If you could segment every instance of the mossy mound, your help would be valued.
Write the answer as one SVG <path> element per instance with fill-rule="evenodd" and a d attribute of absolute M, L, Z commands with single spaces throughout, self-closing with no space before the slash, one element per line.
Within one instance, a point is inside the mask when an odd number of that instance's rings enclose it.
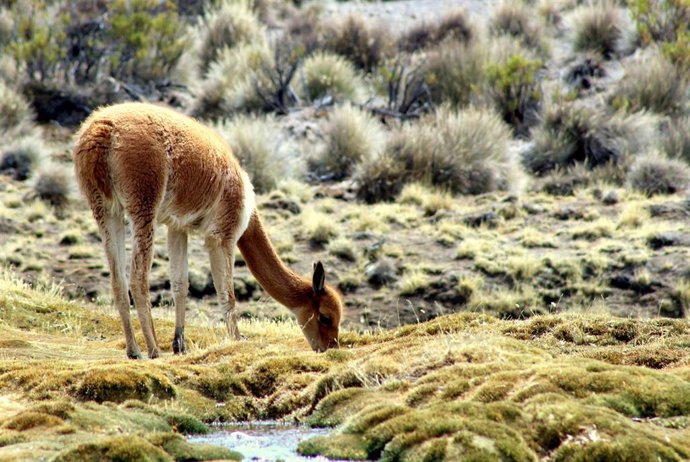
<path fill-rule="evenodd" d="M 87 372 L 76 387 L 74 394 L 80 400 L 92 400 L 98 402 L 110 401 L 119 403 L 129 399 L 148 400 L 153 397 L 160 399 L 170 399 L 175 397 L 175 388 L 165 375 L 148 372 L 142 373 L 127 367 L 113 366 Z"/>
<path fill-rule="evenodd" d="M 82 444 L 64 451 L 57 455 L 54 462 L 119 462 L 137 460 L 141 461 L 160 462 L 168 462 L 174 459 L 162 449 L 154 445 L 148 441 L 138 436 L 116 436 L 114 437 L 107 437 L 94 442 Z"/>

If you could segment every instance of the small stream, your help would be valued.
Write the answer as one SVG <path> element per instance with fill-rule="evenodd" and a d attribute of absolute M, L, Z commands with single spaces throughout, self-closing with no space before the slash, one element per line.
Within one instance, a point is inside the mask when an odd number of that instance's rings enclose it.
<path fill-rule="evenodd" d="M 241 453 L 244 457 L 243 461 L 264 462 L 282 461 L 289 462 L 333 462 L 332 460 L 322 456 L 316 457 L 307 457 L 299 455 L 296 451 L 299 442 L 312 437 L 327 435 L 333 429 L 322 429 L 297 426 L 270 421 L 268 422 L 256 422 L 229 424 L 218 427 L 218 431 L 204 435 L 188 436 L 188 442 L 210 444 L 227 448 Z"/>

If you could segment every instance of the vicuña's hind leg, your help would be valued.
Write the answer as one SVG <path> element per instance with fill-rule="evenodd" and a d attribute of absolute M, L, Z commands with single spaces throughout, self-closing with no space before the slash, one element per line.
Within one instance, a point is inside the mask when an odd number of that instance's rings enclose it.
<path fill-rule="evenodd" d="M 234 244 L 229 242 L 210 239 L 206 241 L 206 246 L 209 252 L 210 263 L 214 285 L 218 296 L 219 302 L 224 314 L 224 319 L 230 335 L 234 340 L 239 340 L 240 336 L 237 322 L 236 301 L 234 291 L 233 279 L 234 259 Z"/>
<path fill-rule="evenodd" d="M 170 274 L 171 286 L 175 307 L 176 316 L 175 329 L 175 333 L 173 343 L 173 351 L 175 354 L 186 353 L 186 349 L 184 333 L 186 302 L 189 284 L 188 279 L 187 238 L 187 233 L 168 228 L 168 244 L 170 264 Z"/>
<path fill-rule="evenodd" d="M 104 241 L 106 254 L 110 270 L 113 299 L 120 316 L 126 341 L 126 352 L 128 357 L 132 359 L 141 359 L 141 354 L 135 339 L 130 317 L 130 308 L 129 297 L 127 289 L 125 245 L 125 220 L 122 214 L 111 215 L 103 213 L 97 220 Z M 94 214 L 103 209 L 101 206 Z"/>
<path fill-rule="evenodd" d="M 160 351 L 158 346 L 151 315 L 151 305 L 149 295 L 149 273 L 151 268 L 153 251 L 154 223 L 153 218 L 141 220 L 137 223 L 133 219 L 133 228 L 134 239 L 130 287 L 146 343 L 149 358 L 156 358 L 160 356 Z"/>

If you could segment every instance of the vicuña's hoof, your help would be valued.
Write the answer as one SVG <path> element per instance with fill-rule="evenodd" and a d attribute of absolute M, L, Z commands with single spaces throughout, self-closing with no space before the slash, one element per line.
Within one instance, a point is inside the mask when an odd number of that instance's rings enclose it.
<path fill-rule="evenodd" d="M 139 360 L 143 359 L 142 358 L 142 356 L 140 352 L 138 351 L 134 351 L 130 352 L 127 352 L 127 355 L 128 359 Z"/>
<path fill-rule="evenodd" d="M 150 359 L 155 359 L 161 356 L 160 351 L 161 350 L 156 349 L 148 353 L 149 360 Z"/>

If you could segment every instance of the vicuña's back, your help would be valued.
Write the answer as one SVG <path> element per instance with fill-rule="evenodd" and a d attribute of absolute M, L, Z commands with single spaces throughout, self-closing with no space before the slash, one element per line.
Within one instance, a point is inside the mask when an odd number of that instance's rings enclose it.
<path fill-rule="evenodd" d="M 93 212 L 103 238 L 110 268 L 114 302 L 119 310 L 127 342 L 127 355 L 134 358 L 140 356 L 134 337 L 130 320 L 125 269 L 125 214 L 130 217 L 134 239 L 130 287 L 141 323 L 150 358 L 160 355 L 150 312 L 148 277 L 152 260 L 154 228 L 156 221 L 167 225 L 172 292 L 176 307 L 176 329 L 173 349 L 176 353 L 185 352 L 184 319 L 188 281 L 187 258 L 187 234 L 192 233 L 202 235 L 209 254 L 213 279 L 231 336 L 239 339 L 232 279 L 235 246 L 238 242 L 250 269 L 269 293 L 294 311 L 307 338 L 314 349 L 322 350 L 336 343 L 342 307 L 338 293 L 323 284 L 323 266 L 316 265 L 313 281 L 301 278 L 283 265 L 269 241 L 255 208 L 254 193 L 250 180 L 219 135 L 194 120 L 169 109 L 142 103 L 128 103 L 99 109 L 85 121 L 75 138 L 74 161 L 78 182 Z"/>

